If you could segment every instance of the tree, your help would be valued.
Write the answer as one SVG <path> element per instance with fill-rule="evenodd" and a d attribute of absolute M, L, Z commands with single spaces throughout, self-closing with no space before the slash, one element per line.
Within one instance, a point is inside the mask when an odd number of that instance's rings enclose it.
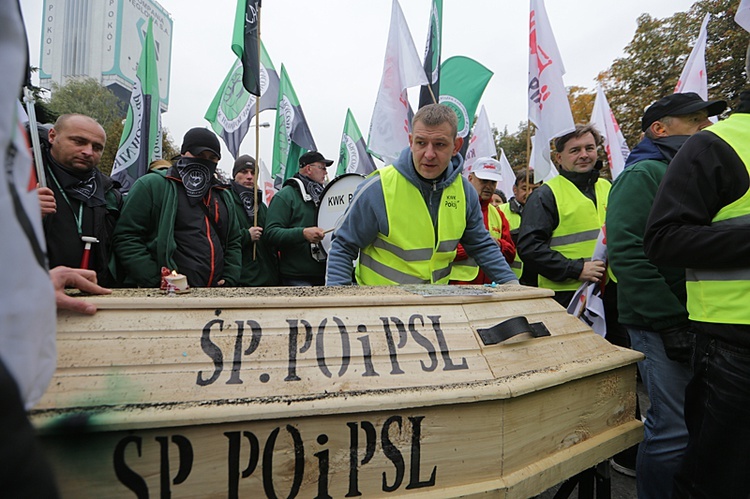
<path fill-rule="evenodd" d="M 735 23 L 733 19 L 739 2 L 731 0 L 699 0 L 686 12 L 679 12 L 670 17 L 660 20 L 644 14 L 639 17 L 637 29 L 632 41 L 625 48 L 626 56 L 615 60 L 611 67 L 599 75 L 611 107 L 631 148 L 640 140 L 640 121 L 645 108 L 660 98 L 673 93 L 680 74 L 698 35 L 701 23 L 706 13 L 711 13 L 711 20 L 708 25 L 706 60 L 710 99 L 723 99 L 729 102 L 730 107 L 736 107 L 740 93 L 746 84 L 744 72 L 745 54 L 750 35 Z"/>
<path fill-rule="evenodd" d="M 76 78 L 63 85 L 52 84 L 52 93 L 47 105 L 50 110 L 58 116 L 69 113 L 79 113 L 89 116 L 97 121 L 106 129 L 112 122 L 124 119 L 126 113 L 123 105 L 113 92 L 100 84 L 95 78 Z"/>
<path fill-rule="evenodd" d="M 596 94 L 592 91 L 588 91 L 585 87 L 577 86 L 572 86 L 567 88 L 570 105 L 574 123 L 579 124 L 586 124 L 590 121 L 593 110 L 594 102 Z"/>
<path fill-rule="evenodd" d="M 517 131 L 509 134 L 507 125 L 502 132 L 498 132 L 497 129 L 492 129 L 495 136 L 495 141 L 498 152 L 498 158 L 502 148 L 512 168 L 516 171 L 523 168 L 528 164 L 527 157 L 527 140 L 528 126 L 527 122 L 521 122 Z"/>

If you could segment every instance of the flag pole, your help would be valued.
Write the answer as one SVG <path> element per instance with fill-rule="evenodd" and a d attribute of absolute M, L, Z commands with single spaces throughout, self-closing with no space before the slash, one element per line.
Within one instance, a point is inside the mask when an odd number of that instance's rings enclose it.
<path fill-rule="evenodd" d="M 39 136 L 37 128 L 37 121 L 34 104 L 34 97 L 29 87 L 24 87 L 23 92 L 27 115 L 29 119 L 29 133 L 31 140 L 37 178 L 37 181 L 40 187 L 47 187 Z"/>
<path fill-rule="evenodd" d="M 428 83 L 427 87 L 429 90 L 429 92 L 433 101 L 433 104 L 437 104 L 438 102 L 432 88 L 432 84 L 430 83 Z"/>
<path fill-rule="evenodd" d="M 255 207 L 254 214 L 253 226 L 257 228 L 258 220 L 258 214 L 259 210 L 258 203 L 258 195 L 259 169 L 258 165 L 260 160 L 259 149 L 260 124 L 259 123 L 260 95 L 256 96 L 255 115 L 255 157 L 256 159 L 254 169 L 254 186 L 253 199 Z M 259 1 L 258 8 L 258 41 L 257 45 L 259 66 L 260 66 L 261 54 L 261 4 Z M 253 241 L 253 261 L 256 261 L 257 247 L 257 243 Z M 259 89 L 259 94 L 263 93 Z"/>

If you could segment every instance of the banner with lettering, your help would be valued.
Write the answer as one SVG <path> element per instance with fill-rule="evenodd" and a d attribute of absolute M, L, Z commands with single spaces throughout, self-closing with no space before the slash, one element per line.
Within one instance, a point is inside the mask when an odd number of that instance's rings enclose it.
<path fill-rule="evenodd" d="M 573 131 L 575 127 L 563 78 L 565 71 L 547 15 L 543 0 L 531 0 L 530 7 L 528 90 L 528 118 L 537 128 L 537 147 L 533 149 L 535 169 L 535 183 L 547 177 L 554 168 L 549 155 L 549 140 Z"/>
<path fill-rule="evenodd" d="M 159 82 L 153 32 L 153 21 L 150 17 L 137 70 L 126 119 L 118 150 L 113 165 L 111 176 L 122 185 L 121 192 L 126 193 L 137 179 L 148 171 L 149 163 L 162 157 L 162 135 L 159 102 Z"/>
<path fill-rule="evenodd" d="M 336 177 L 345 173 L 358 173 L 363 175 L 367 175 L 376 170 L 376 166 L 371 156 L 368 152 L 364 139 L 350 109 L 348 109 L 341 142 Z"/>
<path fill-rule="evenodd" d="M 243 75 L 243 67 L 241 61 L 237 58 L 205 114 L 204 118 L 209 121 L 215 133 L 221 137 L 234 158 L 238 158 L 240 145 L 249 130 L 251 121 L 256 114 L 256 104 L 258 97 L 247 92 L 242 83 Z M 261 89 L 258 112 L 276 108 L 279 90 L 279 77 L 262 43 L 261 44 L 260 85 Z"/>
<path fill-rule="evenodd" d="M 427 85 L 428 81 L 398 0 L 393 0 L 390 26 L 381 81 L 371 120 L 368 139 L 368 150 L 388 164 L 392 163 L 404 148 L 409 146 L 409 135 L 411 127 L 407 89 L 414 86 Z"/>

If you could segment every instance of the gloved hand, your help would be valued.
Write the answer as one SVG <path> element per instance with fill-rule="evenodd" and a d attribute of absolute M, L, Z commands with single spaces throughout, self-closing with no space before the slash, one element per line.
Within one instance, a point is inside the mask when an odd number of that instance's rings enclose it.
<path fill-rule="evenodd" d="M 688 326 L 684 326 L 659 332 L 668 358 L 674 361 L 687 364 L 691 362 L 695 341 L 694 333 L 690 331 Z"/>

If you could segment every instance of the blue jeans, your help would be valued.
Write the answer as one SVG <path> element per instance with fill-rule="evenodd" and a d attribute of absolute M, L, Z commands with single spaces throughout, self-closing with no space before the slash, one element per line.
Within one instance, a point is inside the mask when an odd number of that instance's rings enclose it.
<path fill-rule="evenodd" d="M 687 389 L 685 412 L 690 437 L 683 464 L 675 479 L 674 498 L 747 498 L 750 494 L 750 348 L 737 346 L 699 332 L 696 336 L 696 348 L 693 360 L 694 375 Z"/>
<path fill-rule="evenodd" d="M 639 370 L 651 403 L 646 415 L 644 426 L 644 439 L 639 446 L 636 469 L 638 499 L 662 499 L 672 497 L 673 477 L 679 468 L 688 442 L 688 432 L 684 418 L 685 391 L 691 376 L 691 370 L 688 365 L 670 360 L 666 355 L 660 335 L 653 331 L 626 327 L 631 343 L 631 348 L 644 354 L 646 358 L 639 363 Z"/>

